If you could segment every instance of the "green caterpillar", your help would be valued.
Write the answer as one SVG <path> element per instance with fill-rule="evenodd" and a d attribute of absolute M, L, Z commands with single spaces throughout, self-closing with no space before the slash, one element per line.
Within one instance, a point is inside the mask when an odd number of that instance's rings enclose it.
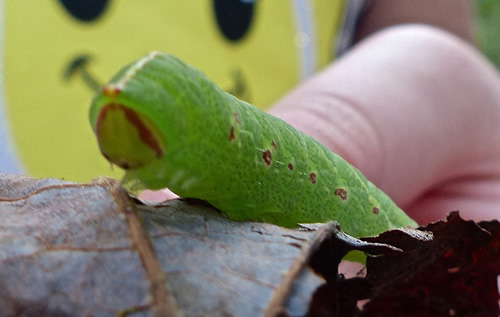
<path fill-rule="evenodd" d="M 223 91 L 199 71 L 171 55 L 154 52 L 120 71 L 94 98 L 90 112 L 90 120 L 102 154 L 111 162 L 126 170 L 125 180 L 138 180 L 145 188 L 158 189 L 167 187 L 182 197 L 200 198 L 210 203 L 231 219 L 268 222 L 288 227 L 296 227 L 298 223 L 313 223 L 337 220 L 345 232 L 354 236 L 371 236 L 392 228 L 416 226 L 415 222 L 393 203 L 390 198 L 371 183 L 355 168 L 314 139 L 297 130 L 283 121 L 252 106 Z"/>

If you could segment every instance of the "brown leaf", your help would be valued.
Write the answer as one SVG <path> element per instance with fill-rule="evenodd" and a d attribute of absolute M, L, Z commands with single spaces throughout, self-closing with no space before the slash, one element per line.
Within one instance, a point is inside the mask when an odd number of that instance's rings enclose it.
<path fill-rule="evenodd" d="M 78 184 L 49 179 L 37 180 L 21 176 L 0 174 L 0 312 L 1 316 L 22 315 L 30 316 L 47 315 L 109 315 L 134 313 L 162 316 L 273 316 L 287 314 L 300 316 L 306 314 L 313 292 L 325 281 L 308 268 L 308 262 L 324 240 L 330 241 L 340 231 L 335 223 L 325 225 L 316 230 L 290 230 L 263 223 L 233 222 L 223 217 L 214 209 L 195 202 L 176 200 L 159 205 L 147 205 L 133 199 L 112 179 L 101 179 L 89 184 Z"/>
<path fill-rule="evenodd" d="M 453 313 L 460 316 L 467 309 L 491 308 L 491 304 L 499 295 L 494 293 L 499 267 L 499 223 L 485 222 L 478 225 L 461 220 L 454 214 L 446 221 L 417 230 L 393 230 L 374 238 L 356 239 L 343 233 L 335 222 L 292 230 L 262 223 L 234 222 L 223 217 L 212 207 L 195 200 L 176 200 L 152 206 L 130 196 L 113 179 L 100 179 L 90 184 L 78 184 L 49 179 L 38 180 L 20 176 L 0 174 L 0 316 L 69 315 L 76 316 L 128 314 L 166 316 L 324 316 L 357 316 L 407 313 L 416 307 L 416 312 Z M 352 249 L 374 255 L 368 259 L 368 276 L 346 279 L 338 275 L 338 265 L 342 257 Z M 425 298 L 436 300 L 449 310 L 430 310 Z M 361 312 L 356 305 L 357 301 L 366 298 L 371 299 Z M 446 291 L 454 287 L 458 289 L 455 302 Z M 457 304 L 469 298 L 474 299 L 465 308 Z M 486 314 L 494 310 L 477 310 Z M 438 284 L 445 290 L 434 289 Z"/>

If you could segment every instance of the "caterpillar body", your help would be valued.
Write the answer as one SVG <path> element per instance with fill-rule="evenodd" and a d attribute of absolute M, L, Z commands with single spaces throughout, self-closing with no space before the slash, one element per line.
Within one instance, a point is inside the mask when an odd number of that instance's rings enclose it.
<path fill-rule="evenodd" d="M 90 112 L 90 120 L 102 154 L 111 162 L 126 170 L 126 179 L 139 181 L 145 188 L 158 189 L 167 187 L 181 196 L 201 199 L 210 203 L 231 219 L 267 222 L 294 228 L 299 223 L 313 223 L 337 220 L 345 232 L 354 236 L 371 236 L 389 229 L 417 225 L 391 199 L 363 176 L 361 172 L 313 138 L 297 130 L 285 122 L 250 105 L 223 91 L 199 71 L 171 55 L 153 52 L 120 71 L 94 98 Z"/>

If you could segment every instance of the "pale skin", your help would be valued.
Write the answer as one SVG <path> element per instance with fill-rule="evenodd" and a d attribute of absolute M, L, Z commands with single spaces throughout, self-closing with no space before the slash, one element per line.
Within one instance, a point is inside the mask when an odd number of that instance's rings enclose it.
<path fill-rule="evenodd" d="M 423 224 L 443 218 L 450 211 L 458 209 L 463 217 L 478 220 L 499 218 L 500 191 L 500 78 L 496 71 L 471 44 L 470 12 L 469 1 L 444 0 L 437 4 L 433 1 L 407 1 L 377 0 L 361 23 L 358 34 L 361 41 L 343 57 L 280 100 L 270 111 L 320 141 L 360 169 L 364 175 L 384 191 L 417 222 Z M 143 193 L 143 198 L 156 200 L 174 197 L 163 191 Z M 380 30 L 386 26 L 405 22 L 423 22 L 429 25 L 400 25 Z M 442 15 L 446 8 L 452 8 L 453 12 Z"/>

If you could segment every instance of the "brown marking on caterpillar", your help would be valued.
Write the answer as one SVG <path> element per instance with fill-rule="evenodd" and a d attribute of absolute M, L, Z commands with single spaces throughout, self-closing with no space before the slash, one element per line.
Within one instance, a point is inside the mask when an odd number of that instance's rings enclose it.
<path fill-rule="evenodd" d="M 240 120 L 238 112 L 234 112 L 234 117 L 237 124 L 240 125 L 241 121 L 240 123 Z"/>
<path fill-rule="evenodd" d="M 292 171 L 293 171 L 294 167 L 295 166 L 291 163 L 289 163 L 288 166 L 289 170 Z"/>
<path fill-rule="evenodd" d="M 380 211 L 378 207 L 373 207 L 373 210 L 372 210 L 375 215 L 378 215 Z"/>
<path fill-rule="evenodd" d="M 273 139 L 271 144 L 272 146 L 275 150 L 276 152 L 277 150 L 277 145 L 275 141 Z"/>
<path fill-rule="evenodd" d="M 313 172 L 311 172 L 309 176 L 309 179 L 312 184 L 315 184 L 316 182 L 316 174 Z"/>
<path fill-rule="evenodd" d="M 157 158 L 163 157 L 164 153 L 159 141 L 153 133 L 149 128 L 146 123 L 144 123 L 138 114 L 133 110 L 120 104 L 110 103 L 103 107 L 100 112 L 97 119 L 96 128 L 96 133 L 99 137 L 100 133 L 100 128 L 109 111 L 114 111 L 118 110 L 123 112 L 126 118 L 138 131 L 140 140 L 155 152 Z"/>
<path fill-rule="evenodd" d="M 263 159 L 267 166 L 270 166 L 271 165 L 272 155 L 270 150 L 267 150 L 263 152 Z"/>
<path fill-rule="evenodd" d="M 122 91 L 121 87 L 118 86 L 113 84 L 109 84 L 102 87 L 102 91 L 104 95 L 110 98 L 114 98 L 118 96 L 121 92 Z"/>
<path fill-rule="evenodd" d="M 229 141 L 233 141 L 236 137 L 235 134 L 234 130 L 235 132 L 234 126 L 231 126 L 230 134 L 229 139 Z"/>
<path fill-rule="evenodd" d="M 339 196 L 342 200 L 346 200 L 348 199 L 348 195 L 347 191 L 343 188 L 337 188 L 334 193 L 335 195 Z"/>

